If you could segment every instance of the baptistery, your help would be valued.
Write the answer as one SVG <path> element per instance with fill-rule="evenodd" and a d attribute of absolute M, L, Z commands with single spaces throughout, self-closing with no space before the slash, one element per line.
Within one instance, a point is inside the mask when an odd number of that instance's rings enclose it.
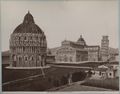
<path fill-rule="evenodd" d="M 47 43 L 45 34 L 44 33 L 41 28 L 37 25 L 36 25 L 33 17 L 29 11 L 28 12 L 24 17 L 24 19 L 22 23 L 16 27 L 12 34 L 11 34 L 10 38 L 9 42 L 10 40 L 10 66 L 15 67 L 38 67 L 45 66 L 46 64 L 47 47 Z"/>

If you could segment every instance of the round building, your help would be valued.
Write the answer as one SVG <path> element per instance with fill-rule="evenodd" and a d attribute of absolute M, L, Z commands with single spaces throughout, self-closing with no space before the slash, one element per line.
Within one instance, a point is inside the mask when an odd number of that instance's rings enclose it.
<path fill-rule="evenodd" d="M 13 67 L 40 67 L 45 65 L 47 52 L 46 53 L 47 48 L 47 44 L 46 37 L 44 33 L 39 26 L 35 24 L 34 20 L 32 15 L 28 12 L 25 16 L 23 22 L 24 23 L 22 23 L 16 27 L 16 28 L 12 34 L 11 33 L 10 40 L 10 66 Z"/>

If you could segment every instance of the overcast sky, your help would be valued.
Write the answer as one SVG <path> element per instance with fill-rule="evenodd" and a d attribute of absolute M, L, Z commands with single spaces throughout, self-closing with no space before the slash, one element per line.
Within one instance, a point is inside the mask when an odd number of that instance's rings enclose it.
<path fill-rule="evenodd" d="M 101 40 L 103 35 L 109 35 L 110 45 L 112 47 L 118 48 L 118 4 L 116 0 L 97 0 L 71 1 L 44 1 L 35 1 L 33 0 L 29 1 L 21 0 L 22 1 L 13 0 L 11 1 L 2 1 L 1 6 L 1 20 L 2 46 L 2 50 L 4 50 L 4 51 L 9 49 L 9 41 L 10 35 L 18 25 L 22 23 L 24 17 L 28 11 L 28 9 L 33 16 L 35 21 L 35 22 L 44 32 L 46 34 L 48 46 L 50 48 L 57 47 L 61 45 L 61 41 L 65 39 L 73 41 L 77 41 L 81 34 L 85 40 L 88 45 L 101 45 Z"/>

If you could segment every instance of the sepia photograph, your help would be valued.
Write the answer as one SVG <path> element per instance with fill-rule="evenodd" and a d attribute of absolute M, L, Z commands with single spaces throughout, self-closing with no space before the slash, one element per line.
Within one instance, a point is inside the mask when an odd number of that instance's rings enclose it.
<path fill-rule="evenodd" d="M 88 92 L 105 92 L 107 91 L 113 93 L 119 91 L 119 43 L 118 20 L 119 15 L 118 8 L 118 0 L 1 0 L 1 16 L 0 14 L 1 20 L 1 64 L 2 92 L 17 92 L 16 94 L 20 92 L 53 92 L 51 93 L 60 92 Z"/>

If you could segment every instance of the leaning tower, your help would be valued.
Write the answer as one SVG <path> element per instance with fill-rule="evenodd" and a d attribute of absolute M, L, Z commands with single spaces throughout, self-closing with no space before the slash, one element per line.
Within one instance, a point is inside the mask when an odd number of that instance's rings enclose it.
<path fill-rule="evenodd" d="M 107 61 L 108 60 L 108 56 L 109 46 L 109 41 L 108 36 L 103 36 L 101 42 L 101 57 L 102 61 Z"/>
<path fill-rule="evenodd" d="M 13 67 L 40 67 L 45 65 L 46 60 L 46 56 L 47 44 L 46 37 L 44 33 L 40 28 L 39 26 L 35 24 L 34 20 L 32 15 L 28 12 L 25 16 L 23 21 L 20 25 L 19 24 L 13 32 L 10 37 L 10 66 Z"/>

